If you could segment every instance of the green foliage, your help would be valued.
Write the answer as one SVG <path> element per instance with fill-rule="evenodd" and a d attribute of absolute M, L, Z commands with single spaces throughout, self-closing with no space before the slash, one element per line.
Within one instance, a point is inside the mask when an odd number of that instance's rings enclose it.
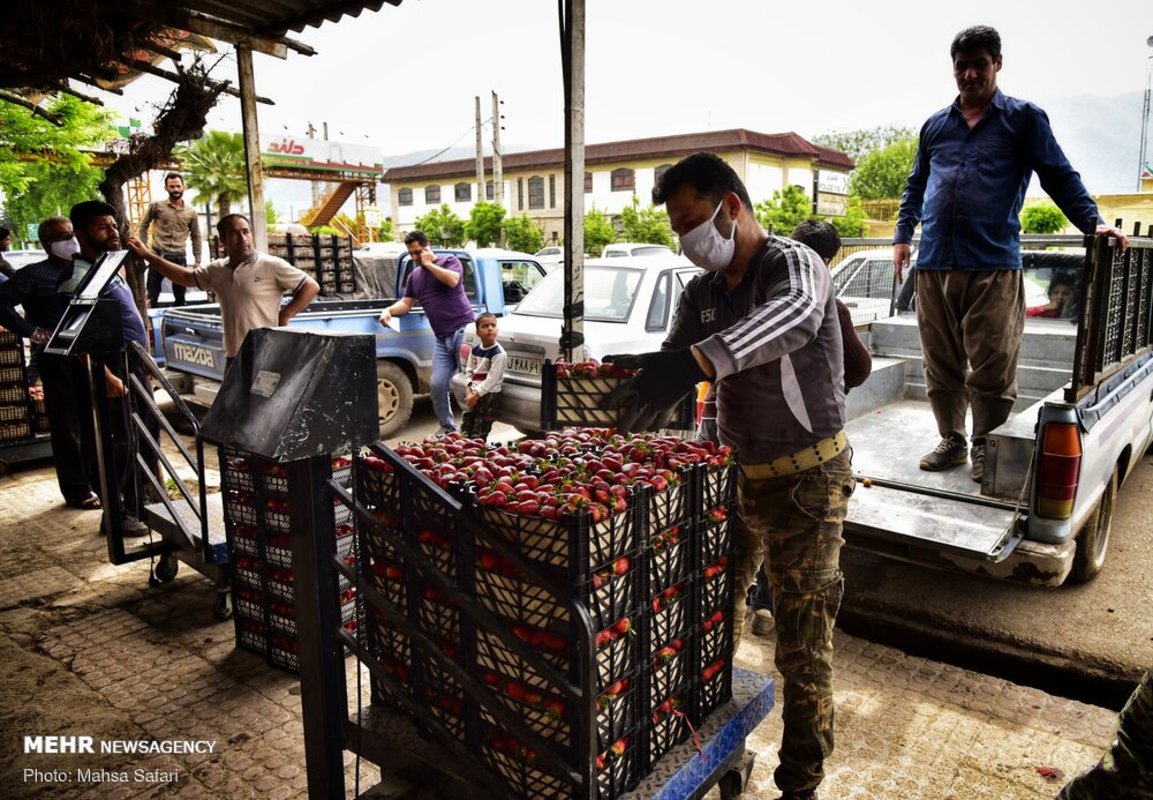
<path fill-rule="evenodd" d="M 117 134 L 112 127 L 115 115 L 69 95 L 60 95 L 47 102 L 46 108 L 61 118 L 63 125 L 58 127 L 20 107 L 0 101 L 0 190 L 6 197 L 5 218 L 22 236 L 27 224 L 37 224 L 47 217 L 67 213 L 74 203 L 100 197 L 97 187 L 102 177 L 101 170 L 90 165 L 88 156 L 83 150 L 100 149 Z"/>
<path fill-rule="evenodd" d="M 395 240 L 395 234 L 393 222 L 392 218 L 385 218 L 383 222 L 377 230 L 376 241 L 387 242 Z"/>
<path fill-rule="evenodd" d="M 279 222 L 279 213 L 271 199 L 266 199 L 264 204 L 265 220 L 266 226 L 271 227 Z"/>
<path fill-rule="evenodd" d="M 868 154 L 859 162 L 850 179 L 850 194 L 858 196 L 866 200 L 893 199 L 900 198 L 913 165 L 917 149 L 917 138 L 908 137 Z"/>
<path fill-rule="evenodd" d="M 529 253 L 533 253 L 540 249 L 544 246 L 544 235 L 542 230 L 525 212 L 519 217 L 513 217 L 502 222 L 506 245 L 511 250 Z"/>
<path fill-rule="evenodd" d="M 1029 205 L 1023 208 L 1019 215 L 1023 233 L 1042 234 L 1058 233 L 1069 224 L 1064 214 L 1054 204 L 1045 202 Z"/>
<path fill-rule="evenodd" d="M 894 143 L 910 138 L 917 138 L 914 129 L 884 126 L 875 128 L 851 131 L 833 131 L 813 137 L 812 141 L 816 144 L 845 153 L 859 166 L 860 161 L 871 152 L 885 148 Z"/>
<path fill-rule="evenodd" d="M 771 200 L 762 201 L 755 206 L 755 214 L 761 225 L 777 235 L 787 236 L 798 224 L 812 215 L 813 205 L 800 186 L 791 185 L 782 190 L 775 191 Z"/>
<path fill-rule="evenodd" d="M 186 186 L 197 193 L 193 203 L 216 202 L 218 219 L 230 213 L 232 203 L 245 197 L 247 193 L 246 161 L 242 134 L 222 131 L 210 131 L 202 138 L 191 145 L 178 148 L 173 154 L 184 164 L 182 171 Z"/>
<path fill-rule="evenodd" d="M 431 210 L 415 221 L 415 228 L 424 232 L 428 237 L 431 243 L 446 247 L 460 247 L 466 242 L 465 223 L 447 204 L 443 204 L 440 208 Z"/>
<path fill-rule="evenodd" d="M 330 225 L 321 225 L 319 226 L 312 226 L 308 227 L 309 232 L 314 235 L 323 236 L 342 236 L 344 235 L 342 231 L 335 227 Z"/>
<path fill-rule="evenodd" d="M 487 247 L 500 239 L 501 225 L 506 212 L 503 207 L 495 204 L 481 201 L 475 204 L 470 213 L 470 219 L 465 225 L 465 237 L 474 240 L 478 247 Z"/>
<path fill-rule="evenodd" d="M 665 245 L 671 248 L 673 243 L 667 212 L 651 205 L 644 209 L 638 209 L 638 198 L 634 195 L 632 205 L 624 207 L 620 216 L 624 241 Z"/>
<path fill-rule="evenodd" d="M 849 197 L 845 217 L 831 217 L 827 218 L 842 238 L 864 237 L 868 232 L 867 216 L 863 208 L 861 198 L 854 196 Z"/>
<path fill-rule="evenodd" d="M 605 245 L 612 243 L 616 240 L 616 232 L 611 221 L 605 213 L 593 208 L 587 212 L 584 218 L 584 252 L 600 255 Z"/>

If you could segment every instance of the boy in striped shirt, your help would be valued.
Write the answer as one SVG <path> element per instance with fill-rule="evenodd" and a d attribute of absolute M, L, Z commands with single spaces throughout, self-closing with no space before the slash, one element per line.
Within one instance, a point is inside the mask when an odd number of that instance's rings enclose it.
<path fill-rule="evenodd" d="M 493 416 L 502 386 L 507 354 L 497 341 L 498 327 L 495 315 L 485 312 L 476 317 L 477 333 L 480 343 L 472 347 L 465 367 L 469 378 L 466 388 L 466 408 L 462 417 L 461 433 L 468 438 L 487 438 L 492 426 Z"/>

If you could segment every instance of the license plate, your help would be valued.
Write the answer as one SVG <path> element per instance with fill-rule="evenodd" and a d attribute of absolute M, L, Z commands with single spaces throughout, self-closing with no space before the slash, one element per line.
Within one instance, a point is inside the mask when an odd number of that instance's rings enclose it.
<path fill-rule="evenodd" d="M 542 362 L 540 358 L 509 355 L 507 361 L 507 369 L 512 372 L 538 376 L 541 374 L 541 366 Z"/>

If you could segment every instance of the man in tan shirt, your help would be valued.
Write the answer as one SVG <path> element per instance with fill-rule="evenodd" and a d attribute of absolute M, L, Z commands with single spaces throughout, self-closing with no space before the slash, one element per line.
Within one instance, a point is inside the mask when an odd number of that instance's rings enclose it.
<path fill-rule="evenodd" d="M 186 245 L 190 235 L 192 242 L 193 268 L 199 268 L 202 249 L 202 238 L 196 211 L 183 202 L 184 184 L 181 174 L 171 172 L 165 176 L 165 186 L 169 200 L 151 203 L 140 226 L 140 237 L 147 247 L 150 242 L 148 227 L 152 228 L 151 245 L 159 255 L 169 262 L 184 267 L 188 266 Z M 157 307 L 164 275 L 155 269 L 150 269 L 147 280 L 147 294 L 150 307 Z M 185 285 L 173 281 L 174 306 L 185 305 Z"/>
<path fill-rule="evenodd" d="M 249 220 L 242 214 L 229 214 L 218 221 L 217 230 L 228 257 L 190 271 L 155 254 L 137 238 L 129 237 L 126 241 L 127 247 L 174 283 L 214 291 L 220 305 L 224 334 L 226 365 L 230 365 L 248 332 L 255 328 L 283 326 L 294 316 L 309 305 L 319 291 L 319 284 L 305 273 L 280 258 L 261 253 L 254 249 Z M 284 293 L 292 294 L 292 300 L 281 308 Z"/>

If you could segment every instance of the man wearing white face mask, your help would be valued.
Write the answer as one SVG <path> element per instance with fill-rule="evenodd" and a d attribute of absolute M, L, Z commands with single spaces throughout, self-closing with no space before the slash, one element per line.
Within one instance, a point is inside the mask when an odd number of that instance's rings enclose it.
<path fill-rule="evenodd" d="M 731 167 L 713 153 L 697 153 L 669 168 L 653 191 L 654 204 L 664 203 L 686 256 L 709 273 L 694 278 L 685 288 L 663 351 L 635 356 L 606 356 L 605 360 L 642 371 L 610 396 L 608 404 L 622 409 L 624 420 L 639 428 L 653 427 L 698 381 L 713 380 L 717 388 L 717 423 L 721 441 L 735 448 L 739 464 L 737 521 L 734 526 L 735 598 L 734 634 L 737 641 L 744 623 L 746 594 L 763 556 L 768 559 L 777 624 L 776 664 L 782 676 L 784 730 L 775 779 L 784 800 L 812 800 L 823 777 L 823 761 L 833 750 L 832 636 L 844 585 L 839 563 L 842 522 L 854 483 L 845 433 L 842 340 L 829 271 L 815 251 L 795 241 L 767 235 L 757 222 L 747 190 Z"/>
<path fill-rule="evenodd" d="M 38 230 L 40 243 L 48 255 L 48 259 L 24 267 L 12 278 L 0 286 L 0 325 L 32 342 L 32 354 L 43 386 L 59 488 L 68 506 L 76 508 L 95 510 L 103 507 L 92 487 L 96 483 L 95 442 L 86 369 L 76 357 L 45 354 L 42 350 L 68 306 L 70 296 L 57 291 L 59 284 L 71 276 L 73 256 L 81 252 L 70 221 L 67 217 L 52 217 L 41 223 Z M 15 309 L 17 305 L 23 306 L 23 317 Z"/>

